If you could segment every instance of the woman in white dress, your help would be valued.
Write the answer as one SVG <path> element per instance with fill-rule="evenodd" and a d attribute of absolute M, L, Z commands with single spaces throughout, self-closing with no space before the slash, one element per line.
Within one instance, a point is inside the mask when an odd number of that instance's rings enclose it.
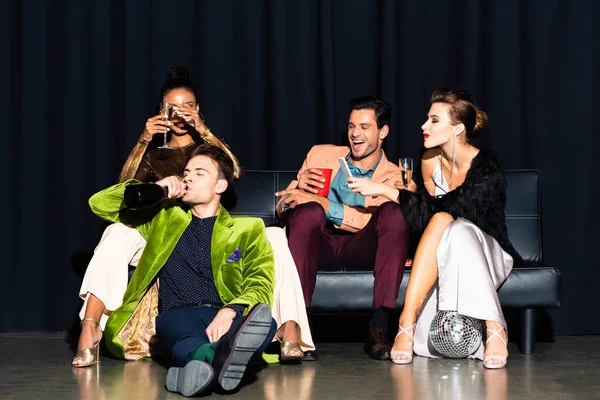
<path fill-rule="evenodd" d="M 486 326 L 487 340 L 470 357 L 483 359 L 485 368 L 505 368 L 507 357 L 507 329 L 496 291 L 507 278 L 514 264 L 522 260 L 509 241 L 505 222 L 506 180 L 502 163 L 492 152 L 475 147 L 472 143 L 487 122 L 488 116 L 473 104 L 470 94 L 463 90 L 438 89 L 433 93 L 428 119 L 422 127 L 426 151 L 422 159 L 423 187 L 417 188 L 414 193 L 389 187 L 377 188 L 370 182 L 359 181 L 349 186 L 366 195 L 379 194 L 398 201 L 413 232 L 421 236 L 414 258 L 398 332 L 391 354 L 392 363 L 407 364 L 412 362 L 413 354 L 429 357 L 441 357 L 432 347 L 429 338 L 429 328 L 437 310 L 446 310 L 483 320 Z"/>

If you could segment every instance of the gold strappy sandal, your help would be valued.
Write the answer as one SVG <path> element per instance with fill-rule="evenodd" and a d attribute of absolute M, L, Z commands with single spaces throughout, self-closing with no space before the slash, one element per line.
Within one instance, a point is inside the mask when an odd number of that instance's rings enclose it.
<path fill-rule="evenodd" d="M 280 342 L 280 363 L 300 363 L 304 357 L 304 353 L 301 348 L 298 342 L 293 342 L 293 343 L 285 341 L 278 339 Z M 297 355 L 287 355 L 293 351 Z"/>
<path fill-rule="evenodd" d="M 102 339 L 100 339 L 92 347 L 83 349 L 84 350 L 78 350 L 73 358 L 72 363 L 72 367 L 80 368 L 89 366 L 94 365 L 99 363 L 99 345 Z M 100 328 L 100 322 L 92 318 L 84 318 L 81 322 L 82 325 L 84 321 L 91 321 L 96 323 Z M 79 359 L 84 362 L 80 364 L 74 364 L 74 362 Z"/>
<path fill-rule="evenodd" d="M 281 336 L 277 335 L 277 339 L 280 343 L 280 363 L 285 364 L 297 363 L 301 363 L 304 356 L 304 353 L 301 348 L 298 342 L 291 342 L 283 341 L 284 331 Z M 291 352 L 293 352 L 297 355 L 287 355 Z M 296 323 L 296 327 L 298 326 Z"/>

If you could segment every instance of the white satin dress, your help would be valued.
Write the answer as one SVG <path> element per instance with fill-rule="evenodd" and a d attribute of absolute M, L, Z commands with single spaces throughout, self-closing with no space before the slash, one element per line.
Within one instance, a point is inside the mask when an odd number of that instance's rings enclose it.
<path fill-rule="evenodd" d="M 485 233 L 474 224 L 466 219 L 458 218 L 450 224 L 444 233 L 437 250 L 438 280 L 426 300 L 418 318 L 414 342 L 414 354 L 426 357 L 442 357 L 433 347 L 429 339 L 429 332 L 431 323 L 438 310 L 456 311 L 460 314 L 483 320 L 496 321 L 506 327 L 506 322 L 503 315 L 497 293 L 498 289 L 507 278 L 513 267 L 513 259 L 498 243 L 493 237 Z M 437 159 L 432 177 L 436 186 L 435 195 L 440 196 L 450 191 Z M 485 347 L 483 343 L 469 358 L 483 359 Z"/>

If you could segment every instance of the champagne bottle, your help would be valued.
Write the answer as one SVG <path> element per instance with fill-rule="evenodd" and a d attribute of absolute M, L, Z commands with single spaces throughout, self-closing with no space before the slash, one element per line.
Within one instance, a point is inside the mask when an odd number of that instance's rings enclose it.
<path fill-rule="evenodd" d="M 168 188 L 164 187 L 164 188 L 156 184 L 149 183 L 147 184 L 139 184 L 127 186 L 124 193 L 124 200 L 129 209 L 137 209 L 154 205 L 158 203 L 168 196 Z"/>

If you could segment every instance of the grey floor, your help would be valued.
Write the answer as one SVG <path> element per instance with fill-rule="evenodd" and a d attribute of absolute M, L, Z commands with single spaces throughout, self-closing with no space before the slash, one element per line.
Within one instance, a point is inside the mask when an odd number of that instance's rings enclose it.
<path fill-rule="evenodd" d="M 227 396 L 232 399 L 483 399 L 600 399 L 600 336 L 582 337 L 558 337 L 555 343 L 538 343 L 536 352 L 529 356 L 522 356 L 513 344 L 509 344 L 509 364 L 505 370 L 485 370 L 481 363 L 473 360 L 428 359 L 416 357 L 412 365 L 403 366 L 369 360 L 364 354 L 360 343 L 319 344 L 321 358 L 319 362 L 293 366 L 271 365 L 257 374 L 257 381 L 243 387 L 236 393 Z M 0 399 L 179 399 L 184 398 L 164 390 L 165 368 L 154 362 L 125 362 L 102 357 L 100 365 L 83 369 L 72 369 L 69 364 L 72 354 L 64 340 L 56 335 L 0 334 Z M 218 393 L 207 397 L 222 397 Z"/>

